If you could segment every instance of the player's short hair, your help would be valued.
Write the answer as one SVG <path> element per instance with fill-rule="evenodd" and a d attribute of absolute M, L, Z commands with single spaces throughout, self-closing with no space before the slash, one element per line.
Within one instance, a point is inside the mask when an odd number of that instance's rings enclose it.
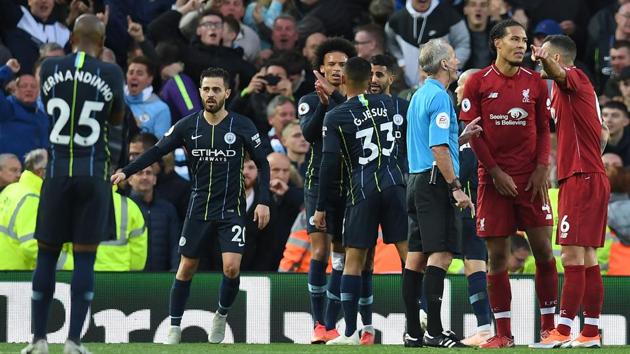
<path fill-rule="evenodd" d="M 48 155 L 47 150 L 43 149 L 36 149 L 29 152 L 25 155 L 25 169 L 34 172 L 38 170 L 43 169 L 46 167 Z"/>
<path fill-rule="evenodd" d="M 148 57 L 144 56 L 137 56 L 128 61 L 128 67 L 132 64 L 140 64 L 145 66 L 147 70 L 147 72 L 150 76 L 155 77 L 155 71 L 156 73 L 155 65 Z"/>
<path fill-rule="evenodd" d="M 527 31 L 527 30 L 522 24 L 515 20 L 511 19 L 507 19 L 501 21 L 494 25 L 490 31 L 489 36 L 489 46 L 493 53 L 496 53 L 496 48 L 494 44 L 494 40 L 503 38 L 507 33 L 506 29 L 509 27 L 520 27 Z"/>
<path fill-rule="evenodd" d="M 439 72 L 442 68 L 441 64 L 442 60 L 448 60 L 451 53 L 450 52 L 451 47 L 447 42 L 441 39 L 432 39 L 423 45 L 419 55 L 418 62 L 421 69 L 429 75 L 433 75 Z"/>
<path fill-rule="evenodd" d="M 324 58 L 326 54 L 333 52 L 340 52 L 345 54 L 349 58 L 355 57 L 357 55 L 356 50 L 351 42 L 343 38 L 339 37 L 335 37 L 325 40 L 321 45 L 316 48 L 314 62 L 312 63 L 315 70 L 319 70 L 319 67 L 324 64 Z"/>
<path fill-rule="evenodd" d="M 352 58 L 348 59 L 343 69 L 347 82 L 352 85 L 355 85 L 369 81 L 371 76 L 371 64 L 366 60 L 357 56 Z"/>
<path fill-rule="evenodd" d="M 627 109 L 626 105 L 622 102 L 617 101 L 613 101 L 611 100 L 602 105 L 602 110 L 607 108 L 610 109 L 614 109 L 619 110 L 623 112 L 626 118 L 629 118 L 630 116 Z"/>
<path fill-rule="evenodd" d="M 382 54 L 377 54 L 379 55 L 372 56 L 369 61 L 372 65 L 384 66 L 387 70 L 389 73 L 393 74 L 397 65 L 397 64 L 394 58 L 388 55 Z"/>
<path fill-rule="evenodd" d="M 214 78 L 222 78 L 226 89 L 229 89 L 230 87 L 231 82 L 230 75 L 227 71 L 222 68 L 216 67 L 210 67 L 204 70 L 203 70 L 200 76 L 200 80 L 199 82 L 201 87 L 203 79 L 207 77 Z"/>
<path fill-rule="evenodd" d="M 563 59 L 563 63 L 573 63 L 576 57 L 577 50 L 575 42 L 568 36 L 564 35 L 550 35 L 544 39 L 543 43 L 549 42 L 552 47 L 560 54 Z"/>
<path fill-rule="evenodd" d="M 374 23 L 363 25 L 356 28 L 355 33 L 361 32 L 362 31 L 368 33 L 372 39 L 376 42 L 377 46 L 382 49 L 384 46 L 384 32 L 383 28 L 379 25 Z"/>
<path fill-rule="evenodd" d="M 158 138 L 154 135 L 151 133 L 146 132 L 142 132 L 135 135 L 131 138 L 129 143 L 142 143 L 143 147 L 145 151 L 152 147 L 153 146 L 158 142 Z"/>
<path fill-rule="evenodd" d="M 514 234 L 510 236 L 510 249 L 512 253 L 520 249 L 525 249 L 530 253 L 531 253 L 531 249 L 530 245 L 528 241 L 525 237 L 522 236 L 517 234 Z"/>
<path fill-rule="evenodd" d="M 277 95 L 271 100 L 267 106 L 266 113 L 267 113 L 267 117 L 271 117 L 275 115 L 275 111 L 278 106 L 281 106 L 287 103 L 287 102 L 293 104 L 293 102 L 289 97 L 282 95 Z M 276 132 L 276 134 L 280 134 L 282 132 Z"/>

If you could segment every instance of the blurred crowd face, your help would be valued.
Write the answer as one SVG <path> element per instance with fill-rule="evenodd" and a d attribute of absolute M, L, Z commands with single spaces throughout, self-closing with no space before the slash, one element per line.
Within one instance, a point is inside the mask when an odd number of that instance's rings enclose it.
<path fill-rule="evenodd" d="M 132 186 L 133 191 L 137 193 L 144 194 L 152 191 L 155 185 L 156 185 L 157 179 L 152 166 L 149 166 L 144 169 L 131 176 L 128 183 Z"/>
<path fill-rule="evenodd" d="M 288 19 L 284 19 L 280 18 L 275 21 L 272 30 L 272 38 L 273 46 L 275 50 L 292 50 L 295 48 L 298 38 L 298 34 L 295 22 Z"/>
<path fill-rule="evenodd" d="M 369 86 L 369 93 L 376 94 L 389 94 L 389 89 L 394 79 L 393 75 L 388 71 L 386 66 L 371 64 L 371 80 Z"/>
<path fill-rule="evenodd" d="M 222 39 L 223 27 L 223 22 L 221 18 L 215 15 L 208 15 L 203 17 L 202 17 L 198 24 L 197 28 L 196 33 L 199 37 L 200 41 L 205 45 L 216 46 L 220 45 Z"/>
<path fill-rule="evenodd" d="M 270 167 L 270 180 L 277 179 L 287 184 L 289 183 L 290 175 L 290 160 L 285 155 L 278 153 L 270 153 L 267 157 Z"/>
<path fill-rule="evenodd" d="M 213 114 L 219 112 L 224 107 L 226 99 L 228 98 L 231 91 L 225 88 L 225 84 L 222 77 L 204 77 L 201 83 L 200 94 L 205 111 Z"/>
<path fill-rule="evenodd" d="M 609 130 L 611 136 L 616 135 L 622 133 L 623 129 L 629 124 L 629 120 L 625 112 L 618 109 L 606 107 L 602 109 L 602 117 Z"/>
<path fill-rule="evenodd" d="M 257 176 L 257 168 L 255 164 L 252 160 L 248 160 L 244 162 L 243 167 L 243 173 L 245 188 L 248 189 L 253 188 L 256 182 Z"/>
<path fill-rule="evenodd" d="M 431 4 L 432 0 L 412 0 L 412 6 L 414 9 L 415 10 L 419 12 L 424 12 L 428 10 Z"/>
<path fill-rule="evenodd" d="M 611 66 L 615 74 L 620 74 L 624 67 L 630 66 L 630 49 L 626 47 L 622 47 L 618 48 L 611 48 L 610 50 Z"/>
<path fill-rule="evenodd" d="M 465 85 L 468 79 L 474 72 L 478 71 L 478 69 L 469 69 L 460 75 L 457 82 L 457 86 L 455 90 L 456 97 L 458 106 L 461 105 L 461 101 L 462 101 L 465 88 Z"/>
<path fill-rule="evenodd" d="M 27 104 L 33 104 L 37 99 L 39 90 L 38 83 L 36 79 L 33 75 L 26 74 L 21 76 L 18 80 L 16 85 L 15 96 L 20 102 Z"/>
<path fill-rule="evenodd" d="M 245 12 L 245 8 L 242 0 L 221 0 L 220 11 L 223 16 L 232 16 L 240 22 L 244 16 Z"/>
<path fill-rule="evenodd" d="M 348 59 L 347 54 L 340 52 L 331 52 L 324 55 L 323 65 L 320 67 L 320 71 L 328 81 L 333 85 L 337 87 L 342 84 L 342 76 L 343 68 Z"/>
<path fill-rule="evenodd" d="M 475 29 L 485 29 L 487 24 L 490 13 L 490 5 L 489 0 L 469 0 L 464 9 L 464 13 L 467 19 L 468 24 L 470 28 Z"/>
<path fill-rule="evenodd" d="M 620 156 L 616 154 L 612 153 L 607 153 L 603 155 L 602 156 L 602 161 L 607 171 L 611 168 L 622 168 L 623 166 L 623 162 Z"/>
<path fill-rule="evenodd" d="M 3 160 L 5 161 L 0 166 L 0 186 L 5 186 L 11 183 L 17 182 L 21 175 L 21 171 L 22 167 L 20 161 L 15 158 L 8 158 Z"/>
<path fill-rule="evenodd" d="M 524 265 L 529 255 L 529 250 L 524 248 L 520 248 L 513 251 L 508 259 L 508 272 L 516 272 L 520 270 Z"/>
<path fill-rule="evenodd" d="M 140 94 L 144 89 L 152 84 L 153 78 L 149 73 L 146 65 L 138 63 L 133 63 L 128 66 L 126 77 L 128 89 L 130 95 L 134 96 Z"/>
<path fill-rule="evenodd" d="M 270 125 L 274 128 L 277 135 L 279 136 L 284 128 L 288 123 L 297 119 L 296 115 L 296 111 L 294 106 L 292 102 L 284 102 L 286 103 L 276 106 L 274 116 L 269 119 Z"/>
<path fill-rule="evenodd" d="M 630 3 L 625 3 L 627 4 L 622 5 L 619 9 L 615 15 L 615 20 L 617 27 L 625 37 L 621 39 L 626 39 L 630 38 Z"/>
<path fill-rule="evenodd" d="M 47 20 L 51 13 L 54 7 L 54 0 L 28 0 L 29 9 L 32 15 L 42 20 Z"/>
<path fill-rule="evenodd" d="M 497 49 L 497 55 L 502 58 L 510 64 L 514 66 L 520 66 L 523 60 L 527 46 L 527 36 L 524 29 L 519 26 L 506 27 L 504 36 L 495 40 L 494 44 Z"/>
<path fill-rule="evenodd" d="M 366 31 L 358 31 L 354 37 L 354 45 L 357 52 L 357 56 L 358 56 L 367 60 L 374 55 L 380 54 L 375 52 L 376 50 L 376 42 L 374 38 Z"/>
<path fill-rule="evenodd" d="M 318 46 L 328 38 L 324 34 L 317 32 L 308 36 L 305 43 L 305 47 L 303 49 L 303 55 L 309 62 L 313 62 L 315 58 L 315 52 Z"/>
<path fill-rule="evenodd" d="M 287 80 L 287 73 L 284 67 L 276 65 L 271 65 L 267 67 L 266 74 L 269 75 L 273 75 L 277 76 L 282 80 Z M 274 85 L 265 85 L 265 87 L 268 93 L 273 95 L 278 94 L 281 92 L 280 86 L 279 88 L 277 83 Z"/>
<path fill-rule="evenodd" d="M 294 124 L 284 129 L 282 136 L 282 141 L 287 150 L 291 152 L 299 155 L 303 155 L 307 153 L 309 148 L 309 143 L 305 139 L 302 132 L 301 128 L 298 124 Z"/>

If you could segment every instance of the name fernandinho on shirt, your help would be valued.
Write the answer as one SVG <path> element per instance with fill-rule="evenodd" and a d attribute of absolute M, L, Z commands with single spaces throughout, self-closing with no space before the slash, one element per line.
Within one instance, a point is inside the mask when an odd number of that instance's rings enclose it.
<path fill-rule="evenodd" d="M 43 84 L 43 94 L 48 95 L 49 91 L 53 89 L 57 84 L 72 80 L 84 83 L 97 88 L 105 100 L 107 102 L 111 101 L 113 97 L 112 91 L 108 84 L 99 76 L 95 75 L 92 73 L 79 70 L 74 71 L 66 70 L 65 72 L 59 71 L 46 78 Z"/>

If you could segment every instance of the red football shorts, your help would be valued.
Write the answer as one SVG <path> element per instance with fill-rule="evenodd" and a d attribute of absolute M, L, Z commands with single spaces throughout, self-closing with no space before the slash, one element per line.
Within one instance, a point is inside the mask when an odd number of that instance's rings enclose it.
<path fill-rule="evenodd" d="M 512 235 L 518 230 L 523 230 L 540 227 L 553 226 L 553 217 L 551 207 L 543 203 L 542 199 L 538 197 L 532 202 L 530 202 L 533 190 L 525 191 L 527 184 L 517 184 L 518 195 L 514 198 L 501 195 L 496 189 L 492 183 L 489 184 L 481 184 L 478 186 L 477 209 L 477 232 L 480 237 L 502 237 Z"/>
<path fill-rule="evenodd" d="M 558 221 L 556 243 L 560 245 L 569 245 L 587 247 L 602 247 L 605 240 L 605 230 L 607 223 L 607 209 L 610 193 L 610 186 L 607 176 L 602 173 L 585 173 L 574 175 L 560 182 L 558 213 Z"/>

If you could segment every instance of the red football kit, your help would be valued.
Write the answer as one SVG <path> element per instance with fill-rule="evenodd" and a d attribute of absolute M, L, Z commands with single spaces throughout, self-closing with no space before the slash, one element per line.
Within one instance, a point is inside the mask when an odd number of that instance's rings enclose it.
<path fill-rule="evenodd" d="M 518 72 L 510 77 L 504 76 L 494 64 L 472 75 L 467 81 L 462 102 L 460 120 L 470 121 L 481 115 L 480 125 L 484 129 L 479 138 L 473 139 L 472 146 L 480 162 L 478 171 L 479 175 L 477 229 L 479 237 L 512 235 L 517 229 L 525 229 L 552 225 L 553 219 L 550 207 L 539 197 L 530 203 L 533 190 L 525 191 L 529 179 L 537 165 L 548 165 L 550 152 L 549 111 L 550 102 L 545 81 L 541 79 L 540 74 L 520 67 Z M 498 165 L 504 172 L 511 176 L 517 186 L 518 196 L 513 198 L 500 195 L 495 188 L 491 177 L 488 171 Z"/>
<path fill-rule="evenodd" d="M 605 239 L 605 229 L 607 221 L 607 207 L 610 191 L 610 187 L 601 158 L 600 141 L 602 121 L 596 94 L 588 78 L 580 69 L 573 67 L 565 67 L 566 79 L 563 86 L 553 82 L 551 98 L 551 114 L 556 123 L 557 131 L 557 170 L 560 187 L 558 211 L 558 222 L 556 242 L 561 245 L 574 245 L 586 247 L 601 247 Z"/>

